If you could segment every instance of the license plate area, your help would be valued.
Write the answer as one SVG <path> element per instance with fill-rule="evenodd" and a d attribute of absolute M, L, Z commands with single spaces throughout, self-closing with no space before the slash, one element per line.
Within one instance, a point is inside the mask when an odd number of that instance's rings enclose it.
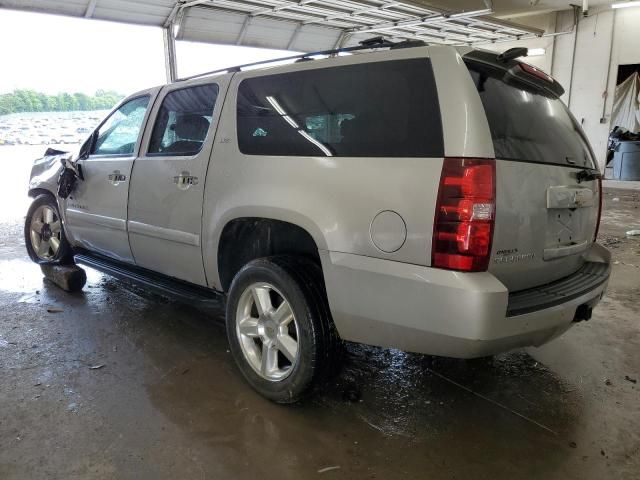
<path fill-rule="evenodd" d="M 552 260 L 562 257 L 579 254 L 588 248 L 592 236 L 591 219 L 591 213 L 595 203 L 595 196 L 593 191 L 586 187 L 564 186 L 552 186 L 547 189 L 547 226 L 545 247 L 543 256 L 544 260 Z"/>
<path fill-rule="evenodd" d="M 547 189 L 547 209 L 573 209 L 593 207 L 595 203 L 595 197 L 594 193 L 590 188 L 584 187 L 556 186 L 552 186 Z"/>

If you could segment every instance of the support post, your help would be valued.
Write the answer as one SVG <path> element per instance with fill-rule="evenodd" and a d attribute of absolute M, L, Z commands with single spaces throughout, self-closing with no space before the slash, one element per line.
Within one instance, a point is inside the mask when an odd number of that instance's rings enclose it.
<path fill-rule="evenodd" d="M 165 66 L 167 82 L 170 83 L 176 81 L 177 77 L 176 51 L 175 48 L 175 38 L 173 32 L 173 24 L 171 24 L 163 28 L 164 52 L 165 56 Z"/>

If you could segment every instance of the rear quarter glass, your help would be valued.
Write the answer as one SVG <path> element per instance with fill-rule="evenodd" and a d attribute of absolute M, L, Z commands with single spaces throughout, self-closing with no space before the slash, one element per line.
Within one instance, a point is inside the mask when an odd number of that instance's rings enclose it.
<path fill-rule="evenodd" d="M 443 156 L 444 150 L 440 111 L 431 62 L 428 58 L 413 58 L 306 70 L 248 78 L 241 82 L 238 89 L 237 116 L 238 145 L 241 152 L 250 155 L 363 157 L 415 157 L 438 158 Z"/>

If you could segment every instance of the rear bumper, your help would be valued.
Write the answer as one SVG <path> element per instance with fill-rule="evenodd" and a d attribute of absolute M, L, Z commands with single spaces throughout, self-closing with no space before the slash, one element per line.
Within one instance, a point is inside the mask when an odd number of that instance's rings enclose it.
<path fill-rule="evenodd" d="M 464 273 L 443 270 L 336 252 L 321 252 L 321 256 L 330 307 L 339 334 L 345 340 L 421 353 L 462 358 L 471 358 L 498 353 L 519 347 L 543 344 L 567 330 L 573 323 L 578 307 L 582 305 L 595 306 L 605 292 L 609 274 L 610 254 L 604 247 L 594 244 L 586 255 L 588 261 L 607 265 L 606 272 L 603 278 L 581 290 L 575 289 L 560 302 L 542 304 L 540 309 L 528 307 L 525 314 L 512 309 L 515 294 L 510 295 L 505 286 L 488 272 Z"/>

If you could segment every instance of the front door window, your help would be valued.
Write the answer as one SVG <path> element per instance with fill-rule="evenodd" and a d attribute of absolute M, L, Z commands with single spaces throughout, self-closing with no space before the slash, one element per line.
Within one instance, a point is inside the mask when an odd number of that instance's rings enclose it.
<path fill-rule="evenodd" d="M 143 96 L 131 100 L 124 104 L 109 116 L 99 129 L 96 141 L 91 153 L 93 155 L 132 155 L 140 133 L 149 101 L 149 96 Z"/>

